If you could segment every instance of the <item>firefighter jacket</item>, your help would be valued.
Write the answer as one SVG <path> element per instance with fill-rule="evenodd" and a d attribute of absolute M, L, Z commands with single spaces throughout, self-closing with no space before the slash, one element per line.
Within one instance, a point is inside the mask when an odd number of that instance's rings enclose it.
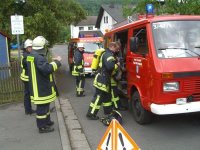
<path fill-rule="evenodd" d="M 24 50 L 23 53 L 23 55 L 21 57 L 21 72 L 20 79 L 23 81 L 28 82 L 29 80 L 28 72 L 26 59 L 28 54 L 30 54 Z"/>
<path fill-rule="evenodd" d="M 82 52 L 78 49 L 76 49 L 74 53 L 73 61 L 74 65 L 73 67 L 72 74 L 74 76 L 80 76 L 84 75 L 84 65 L 83 52 Z"/>
<path fill-rule="evenodd" d="M 119 71 L 119 67 L 117 66 L 116 66 L 113 71 L 112 73 L 111 80 L 111 86 L 117 86 L 117 82 L 118 82 L 116 78 L 116 76 L 117 76 Z"/>
<path fill-rule="evenodd" d="M 60 62 L 56 60 L 50 63 L 49 64 L 45 57 L 33 51 L 27 57 L 27 62 L 29 78 L 29 84 L 31 99 L 32 102 L 37 105 L 40 104 L 46 104 L 51 102 L 55 100 L 56 98 L 55 84 L 53 80 L 53 76 L 52 73 L 58 69 L 61 65 L 61 63 Z"/>
<path fill-rule="evenodd" d="M 112 73 L 113 71 L 117 66 L 115 63 L 115 59 L 112 51 L 108 49 L 106 49 L 105 53 L 103 53 L 101 57 L 99 66 L 100 66 L 99 70 L 96 76 L 95 77 L 93 84 L 94 86 L 95 87 L 101 90 L 106 92 L 110 92 L 111 80 Z"/>
<path fill-rule="evenodd" d="M 113 70 L 111 77 L 111 86 L 117 86 L 117 82 L 118 82 L 116 78 L 117 75 L 119 74 L 120 68 L 117 64 L 118 63 L 118 59 L 116 54 L 116 52 L 114 56 L 115 60 L 115 68 Z"/>

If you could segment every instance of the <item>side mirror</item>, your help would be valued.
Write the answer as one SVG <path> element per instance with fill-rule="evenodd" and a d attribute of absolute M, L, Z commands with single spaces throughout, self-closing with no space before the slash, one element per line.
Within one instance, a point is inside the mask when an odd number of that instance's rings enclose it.
<path fill-rule="evenodd" d="M 138 37 L 131 37 L 130 40 L 130 51 L 132 52 L 136 52 L 138 48 Z"/>

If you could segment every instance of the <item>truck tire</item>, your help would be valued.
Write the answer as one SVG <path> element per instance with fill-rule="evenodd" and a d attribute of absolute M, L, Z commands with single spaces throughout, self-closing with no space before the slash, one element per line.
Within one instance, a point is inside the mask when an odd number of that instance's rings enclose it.
<path fill-rule="evenodd" d="M 137 91 L 133 93 L 131 97 L 130 108 L 131 106 L 132 113 L 134 118 L 136 122 L 142 125 L 143 124 L 147 124 L 151 122 L 152 120 L 152 113 L 144 109 L 141 103 L 141 99 L 138 91 Z"/>

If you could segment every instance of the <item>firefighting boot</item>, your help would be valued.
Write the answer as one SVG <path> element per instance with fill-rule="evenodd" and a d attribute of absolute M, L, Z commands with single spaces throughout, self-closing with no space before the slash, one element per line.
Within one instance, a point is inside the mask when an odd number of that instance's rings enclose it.
<path fill-rule="evenodd" d="M 55 124 L 53 123 L 55 122 L 51 121 L 47 123 L 47 126 L 53 126 Z"/>
<path fill-rule="evenodd" d="M 54 130 L 55 129 L 49 126 L 47 126 L 45 127 L 39 128 L 39 133 L 44 133 L 53 132 Z"/>
<path fill-rule="evenodd" d="M 87 113 L 86 117 L 91 120 L 98 120 L 99 118 L 99 117 L 93 114 Z"/>

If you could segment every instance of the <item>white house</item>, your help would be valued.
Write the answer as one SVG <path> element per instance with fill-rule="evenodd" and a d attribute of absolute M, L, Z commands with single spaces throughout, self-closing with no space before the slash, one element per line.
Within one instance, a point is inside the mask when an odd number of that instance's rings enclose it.
<path fill-rule="evenodd" d="M 112 4 L 108 5 L 102 5 L 99 11 L 99 12 L 96 23 L 95 27 L 100 29 L 100 31 L 104 34 L 112 28 L 113 28 L 114 25 L 118 23 L 122 22 L 127 19 L 123 17 L 122 5 L 121 7 L 121 5 L 117 5 Z"/>
<path fill-rule="evenodd" d="M 77 24 L 71 24 L 70 26 L 71 34 L 71 38 L 75 38 L 87 36 L 102 36 L 102 34 L 99 29 L 95 27 L 96 22 L 97 18 L 97 16 L 87 16 L 86 19 L 83 20 Z"/>

